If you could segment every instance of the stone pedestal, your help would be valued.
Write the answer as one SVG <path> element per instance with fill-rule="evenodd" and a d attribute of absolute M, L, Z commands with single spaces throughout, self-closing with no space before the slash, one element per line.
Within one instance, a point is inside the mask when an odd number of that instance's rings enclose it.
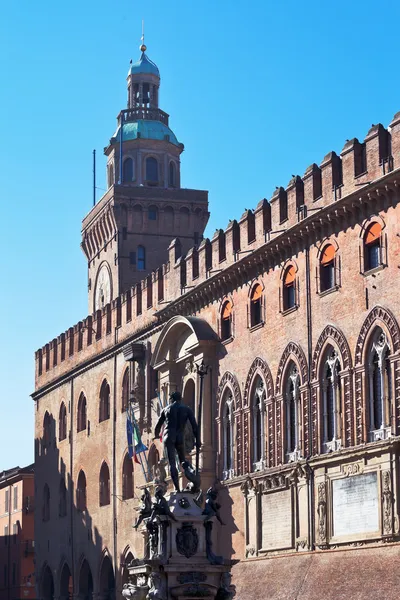
<path fill-rule="evenodd" d="M 233 598 L 234 592 L 230 585 L 230 576 L 231 562 L 213 553 L 212 538 L 215 516 L 203 513 L 203 507 L 196 502 L 196 496 L 189 492 L 172 492 L 167 498 L 170 514 L 154 514 L 143 521 L 145 533 L 144 560 L 136 560 L 128 566 L 129 580 L 123 591 L 123 595 L 129 600 L 196 600 L 202 598 L 229 600 Z"/>

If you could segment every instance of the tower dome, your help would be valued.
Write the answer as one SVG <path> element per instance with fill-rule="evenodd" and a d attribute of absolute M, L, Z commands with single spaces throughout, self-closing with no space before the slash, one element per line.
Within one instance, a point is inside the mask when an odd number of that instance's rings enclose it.
<path fill-rule="evenodd" d="M 131 75 L 146 74 L 150 74 L 154 75 L 159 78 L 160 78 L 159 70 L 157 66 L 154 62 L 149 59 L 144 50 L 142 50 L 142 54 L 138 61 L 130 66 L 129 74 Z M 143 45 L 142 48 L 146 48 Z"/>

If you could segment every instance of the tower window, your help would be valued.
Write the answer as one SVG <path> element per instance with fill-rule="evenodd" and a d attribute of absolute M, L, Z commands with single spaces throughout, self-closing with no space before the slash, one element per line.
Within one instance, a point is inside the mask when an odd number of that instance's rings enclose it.
<path fill-rule="evenodd" d="M 157 219 L 157 215 L 158 211 L 156 206 L 150 206 L 148 210 L 148 219 L 152 221 L 156 221 Z"/>
<path fill-rule="evenodd" d="M 158 172 L 158 164 L 157 160 L 153 157 L 148 157 L 146 160 L 146 181 L 151 184 L 157 184 L 159 179 Z"/>
<path fill-rule="evenodd" d="M 335 250 L 332 244 L 328 244 L 324 249 L 321 256 L 320 265 L 320 288 L 321 292 L 323 292 L 333 288 L 335 285 Z"/>
<path fill-rule="evenodd" d="M 81 393 L 78 403 L 78 407 L 77 428 L 77 432 L 81 431 L 86 430 L 87 424 L 87 408 L 86 399 L 83 393 Z"/>
<path fill-rule="evenodd" d="M 124 160 L 123 165 L 123 182 L 132 182 L 134 179 L 134 166 L 133 159 L 129 157 Z"/>
<path fill-rule="evenodd" d="M 295 285 L 296 284 L 295 277 L 295 267 L 291 264 L 287 269 L 285 273 L 283 284 L 283 310 L 285 311 L 295 307 L 296 292 Z"/>
<path fill-rule="evenodd" d="M 67 436 L 67 415 L 66 408 L 64 402 L 61 403 L 59 414 L 59 441 L 65 440 Z"/>
<path fill-rule="evenodd" d="M 378 267 L 382 264 L 381 240 L 382 234 L 382 228 L 380 224 L 374 221 L 367 229 L 364 239 L 364 265 L 365 271 L 368 271 Z"/>
<path fill-rule="evenodd" d="M 175 187 L 176 185 L 176 170 L 174 162 L 171 161 L 169 164 L 169 187 Z"/>
<path fill-rule="evenodd" d="M 137 251 L 137 266 L 138 270 L 145 270 L 146 268 L 146 258 L 145 247 L 143 246 L 138 246 Z"/>

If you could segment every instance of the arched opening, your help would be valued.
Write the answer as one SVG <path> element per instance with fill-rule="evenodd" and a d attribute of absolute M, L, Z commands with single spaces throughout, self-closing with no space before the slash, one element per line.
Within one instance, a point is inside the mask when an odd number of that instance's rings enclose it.
<path fill-rule="evenodd" d="M 176 170 L 175 163 L 172 161 L 170 161 L 169 166 L 169 187 L 176 187 Z"/>
<path fill-rule="evenodd" d="M 328 244 L 323 250 L 321 254 L 320 263 L 320 291 L 323 292 L 333 288 L 335 285 L 335 249 L 332 244 Z"/>
<path fill-rule="evenodd" d="M 129 389 L 129 366 L 125 371 L 123 378 L 122 385 L 122 412 L 126 411 L 129 405 L 130 390 Z"/>
<path fill-rule="evenodd" d="M 46 482 L 43 489 L 42 510 L 42 520 L 45 522 L 49 521 L 50 517 L 50 492 L 49 487 Z"/>
<path fill-rule="evenodd" d="M 87 405 L 85 395 L 81 392 L 78 403 L 77 427 L 77 432 L 81 431 L 86 430 L 87 424 Z"/>
<path fill-rule="evenodd" d="M 286 434 L 286 451 L 285 456 L 287 462 L 294 462 L 300 458 L 299 435 L 300 409 L 300 394 L 299 389 L 300 383 L 298 369 L 292 361 L 287 371 L 285 390 L 285 412 Z"/>
<path fill-rule="evenodd" d="M 123 182 L 124 182 L 128 183 L 133 181 L 134 179 L 134 163 L 132 158 L 129 157 L 124 160 L 123 165 Z"/>
<path fill-rule="evenodd" d="M 81 470 L 78 477 L 76 495 L 76 505 L 78 511 L 83 512 L 86 508 L 87 504 L 86 485 L 86 478 L 85 474 L 83 470 Z"/>
<path fill-rule="evenodd" d="M 127 453 L 124 459 L 123 465 L 122 478 L 122 494 L 123 500 L 130 499 L 134 497 L 134 473 L 132 457 L 131 459 Z"/>
<path fill-rule="evenodd" d="M 108 465 L 104 462 L 101 468 L 99 478 L 99 505 L 101 506 L 110 505 L 110 478 Z"/>
<path fill-rule="evenodd" d="M 59 517 L 65 517 L 67 513 L 67 492 L 64 477 L 62 477 L 60 481 L 59 494 Z"/>
<path fill-rule="evenodd" d="M 141 245 L 139 245 L 137 249 L 137 266 L 138 270 L 145 270 L 146 268 L 146 254 L 145 247 Z"/>
<path fill-rule="evenodd" d="M 250 326 L 254 327 L 262 322 L 262 288 L 260 284 L 255 284 L 252 290 L 250 298 Z"/>
<path fill-rule="evenodd" d="M 261 377 L 257 376 L 254 382 L 252 394 L 252 439 L 253 443 L 252 454 L 252 467 L 253 471 L 263 470 L 265 466 L 265 400 L 266 396 L 264 383 Z"/>
<path fill-rule="evenodd" d="M 295 307 L 296 299 L 296 293 L 295 266 L 291 265 L 286 269 L 283 281 L 283 310 L 285 311 Z"/>
<path fill-rule="evenodd" d="M 146 160 L 146 182 L 151 185 L 157 185 L 159 180 L 158 169 L 158 163 L 155 157 L 148 157 Z"/>
<path fill-rule="evenodd" d="M 73 595 L 73 591 L 72 578 L 70 570 L 66 562 L 61 572 L 60 581 L 60 595 L 59 600 L 72 600 Z"/>
<path fill-rule="evenodd" d="M 102 422 L 110 418 L 110 387 L 107 381 L 108 380 L 104 380 L 102 384 L 100 392 L 99 415 L 99 422 Z"/>
<path fill-rule="evenodd" d="M 368 227 L 364 236 L 364 267 L 365 271 L 368 271 L 378 267 L 382 264 L 381 240 L 382 236 L 382 226 L 377 222 L 373 222 Z"/>
<path fill-rule="evenodd" d="M 234 432 L 233 409 L 233 397 L 231 391 L 227 390 L 224 395 L 223 404 L 222 434 L 223 448 L 223 470 L 222 477 L 224 481 L 234 476 Z"/>
<path fill-rule="evenodd" d="M 115 580 L 114 573 L 110 558 L 107 556 L 105 556 L 102 562 L 100 572 L 99 589 L 99 593 L 101 600 L 114 600 L 115 590 Z"/>
<path fill-rule="evenodd" d="M 79 575 L 79 596 L 80 600 L 92 600 L 93 596 L 93 580 L 91 570 L 88 563 L 86 558 L 82 563 Z"/>
<path fill-rule="evenodd" d="M 52 574 L 49 566 L 47 565 L 43 573 L 42 579 L 41 592 L 41 600 L 54 600 L 54 583 Z"/>
<path fill-rule="evenodd" d="M 232 304 L 230 301 L 226 301 L 223 305 L 221 315 L 221 340 L 224 341 L 229 340 L 232 336 Z"/>
<path fill-rule="evenodd" d="M 390 418 L 392 395 L 392 375 L 390 361 L 389 362 L 390 349 L 387 337 L 382 328 L 377 328 L 373 336 L 368 355 L 368 363 L 367 367 L 368 373 L 369 406 L 369 435 L 370 441 L 385 439 L 391 435 Z"/>
<path fill-rule="evenodd" d="M 133 560 L 134 560 L 134 555 L 130 552 L 129 551 L 126 555 L 122 565 L 121 566 L 121 581 L 122 587 L 127 583 L 129 582 L 129 576 L 128 567 Z"/>
<path fill-rule="evenodd" d="M 322 395 L 321 412 L 322 438 L 322 452 L 329 452 L 341 449 L 341 424 L 340 420 L 341 410 L 341 387 L 340 376 L 341 366 L 338 354 L 332 346 L 328 346 L 322 366 L 321 397 Z"/>
<path fill-rule="evenodd" d="M 51 442 L 51 418 L 48 412 L 46 411 L 44 416 L 43 425 L 42 450 L 43 448 L 43 450 L 45 454 L 47 450 L 50 446 Z"/>
<path fill-rule="evenodd" d="M 60 407 L 59 416 L 59 441 L 62 441 L 66 439 L 67 435 L 67 413 L 65 404 L 62 402 Z"/>

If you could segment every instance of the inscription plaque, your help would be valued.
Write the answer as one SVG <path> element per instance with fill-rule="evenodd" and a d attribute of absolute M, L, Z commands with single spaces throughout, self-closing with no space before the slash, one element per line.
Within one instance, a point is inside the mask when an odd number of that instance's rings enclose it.
<path fill-rule="evenodd" d="M 262 550 L 268 550 L 293 547 L 292 536 L 292 522 L 291 489 L 262 495 Z"/>
<path fill-rule="evenodd" d="M 343 479 L 333 480 L 332 485 L 333 525 L 333 536 L 341 536 L 375 532 L 379 530 L 379 512 L 378 495 L 377 472 L 361 475 L 357 475 Z"/>

